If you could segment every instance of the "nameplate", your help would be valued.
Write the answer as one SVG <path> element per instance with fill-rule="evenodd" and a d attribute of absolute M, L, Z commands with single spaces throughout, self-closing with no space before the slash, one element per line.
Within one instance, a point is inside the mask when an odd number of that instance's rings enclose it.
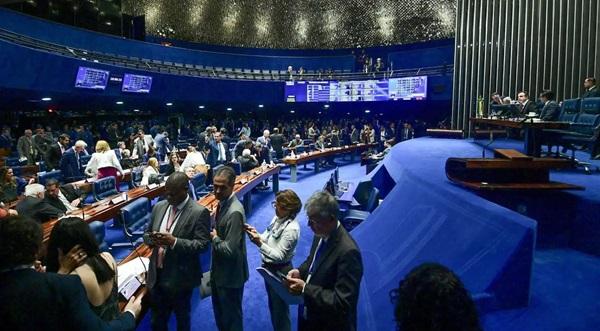
<path fill-rule="evenodd" d="M 110 200 L 110 204 L 113 205 L 120 203 L 126 200 L 121 196 L 117 196 L 119 197 L 116 197 Z"/>
<path fill-rule="evenodd" d="M 155 183 L 154 183 L 147 185 L 147 189 L 149 189 L 149 190 L 157 188 L 159 185 Z"/>
<path fill-rule="evenodd" d="M 241 179 L 240 183 L 243 185 L 243 184 L 247 183 L 247 180 L 245 179 Z"/>

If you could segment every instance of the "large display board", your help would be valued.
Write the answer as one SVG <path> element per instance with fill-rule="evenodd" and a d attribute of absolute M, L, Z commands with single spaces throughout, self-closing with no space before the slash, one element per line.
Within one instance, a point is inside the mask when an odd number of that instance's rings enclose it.
<path fill-rule="evenodd" d="M 425 100 L 427 96 L 427 76 L 418 76 L 414 77 L 407 77 L 375 80 L 333 81 L 293 81 L 285 82 L 285 100 L 288 102 L 349 102 L 372 101 L 407 100 Z"/>
<path fill-rule="evenodd" d="M 109 71 L 84 67 L 79 67 L 76 78 L 75 87 L 78 88 L 92 89 L 103 90 L 106 88 L 109 77 Z"/>
<path fill-rule="evenodd" d="M 152 83 L 152 76 L 147 76 L 131 74 L 124 74 L 122 89 L 123 92 L 144 93 L 149 93 L 151 89 Z"/>

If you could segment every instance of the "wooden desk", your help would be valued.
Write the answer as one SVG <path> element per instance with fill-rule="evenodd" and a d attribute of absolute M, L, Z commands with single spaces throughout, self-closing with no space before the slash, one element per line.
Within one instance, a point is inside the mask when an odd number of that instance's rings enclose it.
<path fill-rule="evenodd" d="M 355 145 L 350 145 L 342 147 L 337 147 L 327 148 L 323 150 L 312 151 L 299 154 L 294 157 L 288 156 L 282 159 L 281 162 L 290 166 L 291 174 L 291 182 L 297 182 L 297 165 L 309 162 L 314 160 L 314 171 L 319 172 L 319 159 L 326 157 L 350 153 L 352 161 L 355 153 L 377 146 L 377 144 L 357 144 Z"/>
<path fill-rule="evenodd" d="M 262 167 L 258 167 L 252 170 L 237 176 L 234 188 L 234 192 L 239 199 L 243 201 L 245 208 L 247 204 L 250 205 L 250 203 L 245 201 L 251 199 L 251 193 L 252 189 L 261 184 L 269 176 L 273 176 L 273 191 L 278 192 L 278 176 L 280 169 L 279 165 L 269 168 L 263 169 Z M 140 256 L 150 258 L 153 250 L 145 244 L 142 244 L 134 250 L 124 259 L 118 264 L 121 265 L 130 261 Z M 207 208 L 210 212 L 212 218 L 215 216 L 217 206 L 219 202 L 212 192 L 199 200 L 197 203 Z M 147 295 L 147 288 L 143 285 L 135 294 L 136 297 Z M 120 299 L 119 306 L 122 311 L 126 302 Z M 142 317 L 148 306 L 144 303 Z M 249 210 L 245 209 L 246 214 L 249 215 Z M 137 320 L 141 320 L 141 315 Z"/>
<path fill-rule="evenodd" d="M 570 123 L 566 122 L 538 121 L 533 121 L 533 119 L 503 119 L 481 118 L 470 118 L 470 122 L 475 125 L 482 124 L 507 128 L 520 129 L 524 130 L 524 147 L 527 155 L 536 157 L 540 157 L 541 153 L 541 133 L 543 129 L 566 129 L 570 127 Z M 491 138 L 493 141 L 493 133 Z"/>
<path fill-rule="evenodd" d="M 568 160 L 551 158 L 536 158 L 525 155 L 515 150 L 498 149 L 494 151 L 497 158 L 451 158 L 447 159 L 445 168 L 448 179 L 453 182 L 468 188 L 478 190 L 584 190 L 581 186 L 551 181 L 549 180 L 549 169 L 560 169 L 573 167 L 572 161 Z"/>

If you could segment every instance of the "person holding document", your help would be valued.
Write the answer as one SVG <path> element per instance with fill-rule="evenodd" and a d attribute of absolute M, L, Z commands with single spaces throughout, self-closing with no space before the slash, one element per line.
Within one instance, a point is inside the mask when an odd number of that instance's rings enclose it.
<path fill-rule="evenodd" d="M 291 261 L 294 255 L 300 232 L 300 228 L 299 224 L 295 218 L 300 211 L 302 206 L 301 200 L 293 190 L 288 189 L 280 191 L 276 194 L 276 200 L 272 202 L 276 214 L 270 224 L 262 234 L 259 234 L 255 228 L 248 224 L 245 225 L 245 229 L 253 243 L 257 246 L 261 253 L 262 259 L 262 267 L 268 270 L 274 274 L 285 274 L 292 269 Z M 272 325 L 275 331 L 287 331 L 291 330 L 291 324 L 288 304 L 275 292 L 267 282 L 265 282 L 267 292 Z"/>
<path fill-rule="evenodd" d="M 324 191 L 320 191 L 313 194 L 306 203 L 305 208 L 308 218 L 308 224 L 315 235 L 309 255 L 298 269 L 293 269 L 289 271 L 284 282 L 291 294 L 303 296 L 304 304 L 299 306 L 298 319 L 298 331 L 334 330 L 341 331 L 356 331 L 357 304 L 363 269 L 361 254 L 357 244 L 337 219 L 339 208 L 336 197 Z"/>

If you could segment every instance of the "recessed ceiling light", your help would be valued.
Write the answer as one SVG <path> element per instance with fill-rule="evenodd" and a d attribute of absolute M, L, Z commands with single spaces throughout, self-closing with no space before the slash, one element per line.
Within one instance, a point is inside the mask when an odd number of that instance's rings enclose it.
<path fill-rule="evenodd" d="M 329 104 L 325 104 L 324 107 L 324 108 L 328 108 L 331 106 Z"/>
<path fill-rule="evenodd" d="M 294 114 L 296 112 L 294 110 L 290 110 L 290 113 Z"/>
<path fill-rule="evenodd" d="M 231 111 L 232 109 L 233 108 L 229 107 L 225 109 L 228 111 Z"/>
<path fill-rule="evenodd" d="M 53 99 L 50 97 L 44 97 L 40 99 L 43 101 L 50 101 Z"/>
<path fill-rule="evenodd" d="M 365 110 L 365 113 L 370 113 L 370 110 L 366 109 L 368 110 Z"/>
<path fill-rule="evenodd" d="M 259 104 L 258 107 L 260 108 L 264 108 L 264 105 L 263 104 Z"/>
<path fill-rule="evenodd" d="M 105 22 L 105 23 L 107 26 L 111 26 L 112 24 L 112 23 L 108 21 L 109 22 Z"/>
<path fill-rule="evenodd" d="M 133 109 L 134 112 L 138 112 L 141 110 L 137 109 Z"/>
<path fill-rule="evenodd" d="M 174 104 L 170 102 L 169 102 L 165 104 L 167 105 L 165 106 L 171 106 Z"/>
<path fill-rule="evenodd" d="M 204 105 L 201 105 L 197 108 L 202 109 L 206 108 L 205 107 Z"/>
<path fill-rule="evenodd" d="M 121 101 L 117 101 L 116 103 L 117 105 L 121 105 L 125 102 Z"/>

